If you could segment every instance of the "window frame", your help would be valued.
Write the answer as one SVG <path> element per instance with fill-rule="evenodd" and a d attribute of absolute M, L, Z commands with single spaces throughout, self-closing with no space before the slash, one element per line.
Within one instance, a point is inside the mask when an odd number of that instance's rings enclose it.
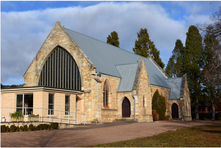
<path fill-rule="evenodd" d="M 20 110 L 21 111 L 23 115 L 29 115 L 29 113 L 25 112 L 25 96 L 30 95 L 32 95 L 32 107 L 30 106 L 28 106 L 26 111 L 30 112 L 28 111 L 31 110 L 29 111 L 33 113 L 33 100 L 34 96 L 33 93 L 19 93 L 17 94 L 16 95 L 16 112 L 18 112 Z M 18 95 L 21 95 L 22 97 L 21 104 L 21 108 L 20 106 L 18 110 L 17 106 L 18 108 Z"/>
<path fill-rule="evenodd" d="M 54 115 L 54 94 L 50 93 L 49 92 L 48 99 L 48 115 Z M 53 103 L 50 103 L 50 95 L 53 96 L 52 99 Z M 50 109 L 50 107 L 51 105 L 53 109 Z M 49 111 L 52 110 L 51 112 Z"/>
<path fill-rule="evenodd" d="M 107 81 L 109 80 L 105 80 L 103 88 L 103 105 L 104 107 L 108 107 L 109 103 L 108 105 L 109 91 L 110 90 L 109 87 L 108 82 Z"/>
<path fill-rule="evenodd" d="M 65 95 L 65 115 L 70 115 L 70 95 Z M 66 97 L 68 97 L 68 104 L 66 104 Z M 68 112 L 66 111 L 66 107 L 68 107 Z"/>

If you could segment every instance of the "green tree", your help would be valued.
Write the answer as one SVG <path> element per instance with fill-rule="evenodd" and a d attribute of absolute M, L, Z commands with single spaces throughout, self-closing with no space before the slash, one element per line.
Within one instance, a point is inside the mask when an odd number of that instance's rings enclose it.
<path fill-rule="evenodd" d="M 183 73 L 183 60 L 184 48 L 182 43 L 181 40 L 178 39 L 176 42 L 174 50 L 172 51 L 172 55 L 169 60 L 166 68 L 165 71 L 169 76 L 173 78 L 176 77 L 182 77 Z"/>
<path fill-rule="evenodd" d="M 175 71 L 175 62 L 174 61 L 175 57 L 176 56 L 172 55 L 169 60 L 166 68 L 165 71 L 168 76 L 174 78 L 172 77 L 176 77 L 174 76 L 175 72 L 174 69 Z"/>
<path fill-rule="evenodd" d="M 155 109 L 159 115 L 159 119 L 162 120 L 164 120 L 165 116 L 166 108 L 165 98 L 164 97 L 160 95 L 158 90 L 156 90 L 156 92 L 154 94 L 152 102 L 152 110 L 153 110 Z"/>
<path fill-rule="evenodd" d="M 119 47 L 119 43 L 120 45 L 119 40 L 118 33 L 114 31 L 110 33 L 112 34 L 110 35 L 108 35 L 107 39 L 107 43 L 117 47 Z"/>
<path fill-rule="evenodd" d="M 160 54 L 160 53 L 157 49 L 152 41 L 150 40 L 149 35 L 146 28 L 142 29 L 142 27 L 138 34 L 137 35 L 138 39 L 135 42 L 135 47 L 133 49 L 134 53 L 140 55 L 144 57 L 148 57 L 149 53 L 148 54 L 148 49 L 151 49 L 151 55 L 155 61 L 159 64 L 159 66 L 163 69 L 165 65 L 164 64 L 159 56 Z"/>
<path fill-rule="evenodd" d="M 199 108 L 198 104 L 202 94 L 202 76 L 202 72 L 201 70 L 203 66 L 203 53 L 202 38 L 197 27 L 192 25 L 193 26 L 190 26 L 187 33 L 186 44 L 184 49 L 183 64 L 184 70 L 183 72 L 187 74 L 189 88 L 191 96 L 192 101 L 194 101 L 195 105 L 196 120 L 199 120 Z"/>

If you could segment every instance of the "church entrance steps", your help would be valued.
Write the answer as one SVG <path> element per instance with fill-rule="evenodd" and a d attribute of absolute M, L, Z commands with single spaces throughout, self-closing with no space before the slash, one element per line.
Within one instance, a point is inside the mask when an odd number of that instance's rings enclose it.
<path fill-rule="evenodd" d="M 134 121 L 134 118 L 120 118 L 116 119 L 112 122 L 139 122 L 137 121 L 138 120 Z"/>
<path fill-rule="evenodd" d="M 180 118 L 173 118 L 173 121 L 182 121 L 182 119 Z"/>

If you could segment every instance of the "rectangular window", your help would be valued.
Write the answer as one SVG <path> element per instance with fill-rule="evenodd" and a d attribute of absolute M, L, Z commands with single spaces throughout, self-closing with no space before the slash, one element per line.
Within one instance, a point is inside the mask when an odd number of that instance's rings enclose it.
<path fill-rule="evenodd" d="M 24 115 L 26 112 L 26 115 L 33 114 L 33 94 L 24 94 L 24 105 L 25 109 L 24 110 Z"/>
<path fill-rule="evenodd" d="M 71 96 L 67 95 L 65 97 L 65 115 L 70 115 L 68 114 L 70 111 L 70 97 Z"/>
<path fill-rule="evenodd" d="M 54 94 L 49 94 L 49 98 L 48 107 L 48 115 L 54 115 Z"/>
<path fill-rule="evenodd" d="M 16 111 L 19 112 L 19 111 L 23 113 L 25 115 L 33 114 L 33 94 L 17 94 L 16 107 Z"/>
<path fill-rule="evenodd" d="M 18 111 L 22 112 L 23 102 L 23 94 L 17 94 L 17 99 L 16 108 L 16 112 L 20 112 Z"/>

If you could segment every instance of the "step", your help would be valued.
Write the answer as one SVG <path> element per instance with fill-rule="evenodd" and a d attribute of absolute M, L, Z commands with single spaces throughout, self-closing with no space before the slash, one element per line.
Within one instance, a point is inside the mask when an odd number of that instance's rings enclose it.
<path fill-rule="evenodd" d="M 133 118 L 119 118 L 117 119 L 116 119 L 112 122 L 138 122 L 133 120 L 135 119 Z"/>

